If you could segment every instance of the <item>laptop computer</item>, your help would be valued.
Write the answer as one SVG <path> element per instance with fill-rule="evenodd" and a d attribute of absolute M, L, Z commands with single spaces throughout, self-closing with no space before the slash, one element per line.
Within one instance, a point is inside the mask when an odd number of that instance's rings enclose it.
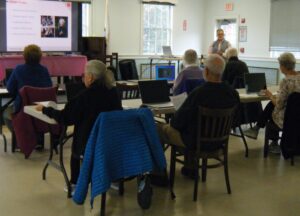
<path fill-rule="evenodd" d="M 175 78 L 175 65 L 156 65 L 156 80 L 164 80 L 173 81 Z"/>
<path fill-rule="evenodd" d="M 143 105 L 154 107 L 162 108 L 165 107 L 171 107 L 174 105 L 173 104 L 170 100 L 169 93 L 169 89 L 168 85 L 167 80 L 150 80 L 146 81 L 139 81 L 138 83 L 142 101 Z"/>
<path fill-rule="evenodd" d="M 162 46 L 163 54 L 164 57 L 174 57 L 172 53 L 171 48 L 170 46 Z"/>
<path fill-rule="evenodd" d="M 262 90 L 267 88 L 266 81 L 265 73 L 247 73 L 249 74 L 245 74 L 244 78 L 246 91 L 247 94 L 254 93 L 258 93 Z"/>

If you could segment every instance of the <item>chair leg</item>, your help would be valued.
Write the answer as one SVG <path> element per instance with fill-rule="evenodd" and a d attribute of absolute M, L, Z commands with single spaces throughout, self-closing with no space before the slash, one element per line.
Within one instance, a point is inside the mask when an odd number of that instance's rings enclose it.
<path fill-rule="evenodd" d="M 6 137 L 3 133 L 2 135 L 4 143 L 4 152 L 7 152 L 7 142 Z"/>
<path fill-rule="evenodd" d="M 242 130 L 240 125 L 238 126 L 241 136 L 241 137 L 243 141 L 245 148 L 245 157 L 248 157 L 248 150 L 249 152 L 248 147 L 243 131 L 244 130 Z"/>
<path fill-rule="evenodd" d="M 269 143 L 268 134 L 266 130 L 265 134 L 264 143 L 264 158 L 267 158 L 268 156 L 269 147 Z M 264 129 L 267 130 L 267 129 L 268 128 Z"/>
<path fill-rule="evenodd" d="M 120 180 L 119 185 L 119 195 L 122 196 L 123 196 L 124 192 L 124 181 L 122 180 Z"/>
<path fill-rule="evenodd" d="M 194 187 L 193 201 L 197 201 L 198 190 L 199 174 L 199 159 L 197 158 L 195 158 L 195 168 L 196 168 L 195 172 Z"/>
<path fill-rule="evenodd" d="M 16 137 L 14 131 L 12 131 L 12 140 L 11 151 L 14 153 L 16 149 Z"/>
<path fill-rule="evenodd" d="M 175 175 L 176 163 L 176 154 L 175 149 L 172 145 L 171 147 L 171 151 L 170 166 L 170 186 L 171 196 L 173 200 L 175 197 L 173 190 L 174 188 Z"/>
<path fill-rule="evenodd" d="M 100 216 L 105 216 L 105 212 L 106 200 L 106 193 L 103 193 L 101 197 L 101 203 Z"/>
<path fill-rule="evenodd" d="M 294 166 L 294 156 L 292 154 L 291 159 L 291 166 Z"/>
<path fill-rule="evenodd" d="M 203 158 L 202 161 L 202 166 L 201 164 L 202 172 L 202 182 L 206 182 L 207 168 L 207 158 Z"/>
<path fill-rule="evenodd" d="M 228 154 L 226 151 L 224 158 L 224 170 L 226 185 L 228 194 L 231 194 L 231 190 L 229 178 L 228 167 L 227 153 Z"/>

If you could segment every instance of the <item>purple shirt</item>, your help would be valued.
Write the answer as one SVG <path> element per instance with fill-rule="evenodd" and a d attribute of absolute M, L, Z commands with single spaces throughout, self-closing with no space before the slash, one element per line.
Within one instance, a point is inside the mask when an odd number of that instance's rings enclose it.
<path fill-rule="evenodd" d="M 185 92 L 184 85 L 186 80 L 189 79 L 203 79 L 203 70 L 198 66 L 191 66 L 184 69 L 184 70 L 179 73 L 174 83 L 173 92 L 174 95 L 177 95 L 182 93 Z"/>

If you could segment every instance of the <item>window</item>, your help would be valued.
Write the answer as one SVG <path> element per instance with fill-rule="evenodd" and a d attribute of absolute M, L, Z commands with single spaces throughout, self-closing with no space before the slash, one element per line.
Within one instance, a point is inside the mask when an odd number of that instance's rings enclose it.
<path fill-rule="evenodd" d="M 170 5 L 143 4 L 143 54 L 162 54 L 162 46 L 170 46 L 172 41 L 172 27 L 173 19 L 172 21 L 173 13 L 173 7 Z"/>
<path fill-rule="evenodd" d="M 91 17 L 91 11 L 90 4 L 82 4 L 82 36 L 87 37 L 85 36 L 90 36 L 90 29 L 91 27 L 90 25 L 91 21 L 90 23 Z"/>
<path fill-rule="evenodd" d="M 298 58 L 300 58 L 300 27 L 299 29 L 300 18 L 299 14 L 300 2 L 299 0 L 271 0 L 271 14 L 270 37 L 270 57 L 278 57 L 281 53 L 286 52 L 291 52 Z"/>

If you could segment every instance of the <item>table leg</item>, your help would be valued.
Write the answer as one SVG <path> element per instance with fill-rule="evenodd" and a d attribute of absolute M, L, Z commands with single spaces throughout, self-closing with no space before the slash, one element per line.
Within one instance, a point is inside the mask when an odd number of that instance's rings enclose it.
<path fill-rule="evenodd" d="M 150 62 L 150 80 L 152 80 L 152 67 L 153 59 L 151 57 Z"/>

